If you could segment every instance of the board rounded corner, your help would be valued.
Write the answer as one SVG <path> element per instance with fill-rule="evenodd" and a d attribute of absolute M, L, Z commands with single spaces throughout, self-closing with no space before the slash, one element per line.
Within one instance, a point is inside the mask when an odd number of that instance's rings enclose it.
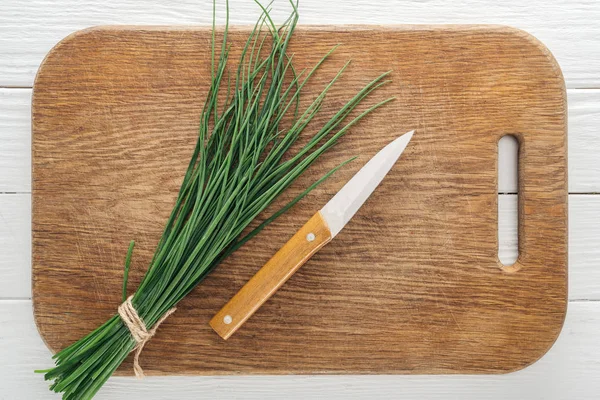
<path fill-rule="evenodd" d="M 35 291 L 33 291 L 32 298 L 32 310 L 34 323 L 37 331 L 42 341 L 46 347 L 54 356 L 59 350 L 52 345 L 48 339 L 44 329 L 44 326 L 40 318 L 40 314 L 36 310 L 36 306 L 37 302 L 36 300 Z"/>
<path fill-rule="evenodd" d="M 529 368 L 538 362 L 548 354 L 550 350 L 554 347 L 558 339 L 563 332 L 567 313 L 568 311 L 568 300 L 565 298 L 564 306 L 562 312 L 562 318 L 560 324 L 556 328 L 556 329 L 549 338 L 547 346 L 543 348 L 541 348 L 539 352 L 529 354 L 532 356 L 523 363 L 517 364 L 508 368 L 499 374 L 504 375 L 518 373 Z"/>
<path fill-rule="evenodd" d="M 76 41 L 86 37 L 91 34 L 106 30 L 109 26 L 102 25 L 98 26 L 94 26 L 81 29 L 73 32 L 58 41 L 46 54 L 40 63 L 37 71 L 35 75 L 32 87 L 32 104 L 35 100 L 36 88 L 40 79 L 44 74 L 50 60 L 57 55 L 63 46 L 69 45 Z"/>
<path fill-rule="evenodd" d="M 565 100 L 566 98 L 566 85 L 563 72 L 556 58 L 550 49 L 539 39 L 531 33 L 523 29 L 507 25 L 502 25 L 502 28 L 509 33 L 517 37 L 537 49 L 542 56 L 545 57 L 555 77 L 560 84 Z"/>

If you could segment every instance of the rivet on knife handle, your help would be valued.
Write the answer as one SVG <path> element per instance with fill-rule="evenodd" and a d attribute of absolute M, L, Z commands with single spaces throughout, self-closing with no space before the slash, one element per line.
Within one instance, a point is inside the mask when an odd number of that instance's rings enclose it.
<path fill-rule="evenodd" d="M 211 320 L 209 324 L 223 339 L 227 339 L 265 302 L 317 251 L 331 240 L 332 236 L 328 227 L 320 212 L 317 212 L 243 287 Z"/>

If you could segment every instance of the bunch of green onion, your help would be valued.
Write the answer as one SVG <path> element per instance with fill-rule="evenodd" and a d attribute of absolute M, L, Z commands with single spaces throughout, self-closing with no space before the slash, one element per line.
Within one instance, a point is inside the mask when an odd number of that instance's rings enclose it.
<path fill-rule="evenodd" d="M 262 222 L 257 228 L 242 236 L 244 229 L 309 167 L 363 117 L 392 99 L 377 103 L 350 120 L 349 115 L 372 91 L 387 83 L 387 73 L 382 74 L 364 87 L 312 135 L 306 144 L 293 154 L 288 151 L 322 107 L 326 94 L 348 65 L 343 66 L 306 109 L 299 110 L 299 99 L 304 86 L 319 67 L 336 48 L 331 49 L 312 69 L 299 72 L 294 69 L 288 47 L 298 20 L 297 4 L 291 0 L 293 11 L 285 23 L 277 27 L 269 16 L 269 9 L 260 5 L 262 14 L 248 38 L 242 51 L 234 81 L 225 78 L 229 51 L 227 42 L 228 24 L 225 25 L 219 56 L 215 59 L 215 8 L 213 4 L 213 19 L 211 83 L 201 117 L 198 139 L 174 207 L 147 271 L 133 297 L 133 305 L 148 328 L 152 327 L 161 317 L 189 293 L 226 257 L 262 230 L 265 226 L 287 210 L 344 164 L 340 165 L 315 182 L 287 205 Z M 137 345 L 117 313 L 93 332 L 54 355 L 56 367 L 43 371 L 46 380 L 53 380 L 51 390 L 63 393 L 63 399 L 91 399 Z M 128 268 L 132 244 L 127 257 L 123 290 L 124 301 Z M 283 124 L 286 114 L 293 122 Z"/>

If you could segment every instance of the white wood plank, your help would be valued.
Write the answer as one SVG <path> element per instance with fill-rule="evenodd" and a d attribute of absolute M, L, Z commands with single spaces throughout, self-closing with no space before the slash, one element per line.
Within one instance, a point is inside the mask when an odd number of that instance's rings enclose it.
<path fill-rule="evenodd" d="M 31 196 L 27 194 L 2 194 L 0 200 L 0 298 L 31 298 Z"/>
<path fill-rule="evenodd" d="M 581 193 L 600 192 L 600 121 L 600 90 L 569 90 L 569 189 L 571 193 Z M 30 101 L 31 89 L 0 89 L 0 192 L 29 192 L 31 176 L 31 124 L 30 120 L 31 108 Z M 516 164 L 516 153 L 511 142 L 501 142 L 506 145 L 507 156 L 500 159 L 499 171 L 500 169 L 499 193 L 515 193 L 517 186 L 515 170 L 507 166 Z"/>
<path fill-rule="evenodd" d="M 569 195 L 569 299 L 574 300 L 600 300 L 600 248 L 598 244 L 600 240 L 600 195 Z M 0 277 L 0 299 L 13 298 L 26 299 L 30 298 L 30 268 L 31 260 L 30 215 L 30 196 L 26 194 L 0 195 Z M 517 239 L 517 227 L 514 223 L 517 208 L 516 195 L 501 195 L 499 199 L 499 209 L 500 230 L 499 253 L 514 259 Z"/>
<path fill-rule="evenodd" d="M 31 187 L 31 111 L 31 89 L 0 89 L 0 192 L 29 192 Z"/>
<path fill-rule="evenodd" d="M 568 135 L 569 191 L 580 193 L 600 193 L 600 90 L 568 90 L 568 119 Z"/>
<path fill-rule="evenodd" d="M 574 302 L 570 304 L 564 328 L 557 342 L 543 358 L 524 370 L 505 375 L 411 376 L 271 376 L 189 377 L 149 377 L 142 381 L 133 378 L 113 377 L 98 394 L 97 399 L 141 399 L 231 399 L 305 399 L 314 398 L 349 399 L 381 398 L 432 399 L 515 400 L 594 399 L 600 391 L 600 365 L 598 358 L 600 343 L 597 336 L 600 329 L 600 302 Z M 33 374 L 33 370 L 52 366 L 49 352 L 45 347 L 34 325 L 30 301 L 0 301 L 0 372 L 1 398 L 18 400 L 41 399 L 58 399 L 57 395 L 50 393 L 41 376 Z"/>
<path fill-rule="evenodd" d="M 499 242 L 498 257 L 500 262 L 507 266 L 513 265 L 516 261 L 518 257 L 518 195 L 506 195 L 500 194 L 498 197 L 498 244 Z"/>
<path fill-rule="evenodd" d="M 600 300 L 600 195 L 569 195 L 569 299 L 574 300 Z"/>
<path fill-rule="evenodd" d="M 555 55 L 563 70 L 569 88 L 600 87 L 600 27 L 597 22 L 600 18 L 600 3 L 593 0 L 582 0 L 567 2 L 560 0 L 534 0 L 526 2 L 519 0 L 495 1 L 491 0 L 452 2 L 441 0 L 401 0 L 382 3 L 368 0 L 343 1 L 302 0 L 300 4 L 301 24 L 441 24 L 490 23 L 510 25 L 526 30 L 545 43 Z M 30 87 L 39 64 L 53 45 L 72 32 L 86 27 L 105 24 L 211 24 L 212 0 L 188 0 L 173 2 L 158 0 L 145 1 L 142 6 L 137 0 L 109 0 L 99 3 L 93 0 L 34 0 L 25 2 L 20 0 L 3 0 L 0 4 L 0 86 Z M 251 0 L 231 0 L 231 22 L 237 24 L 250 24 L 256 21 L 259 9 Z M 289 10 L 286 0 L 276 1 L 274 17 L 280 23 Z M 222 10 L 224 1 L 219 1 Z"/>

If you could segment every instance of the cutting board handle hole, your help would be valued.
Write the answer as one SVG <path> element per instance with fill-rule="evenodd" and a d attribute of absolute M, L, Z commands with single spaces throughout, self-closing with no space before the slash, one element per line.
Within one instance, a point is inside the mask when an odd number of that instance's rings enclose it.
<path fill-rule="evenodd" d="M 512 135 L 504 135 L 498 142 L 498 217 L 498 258 L 503 268 L 508 271 L 513 270 L 519 255 L 519 237 L 518 233 L 519 209 L 518 205 L 519 199 L 518 190 L 519 184 L 518 177 L 519 143 L 516 137 Z"/>

